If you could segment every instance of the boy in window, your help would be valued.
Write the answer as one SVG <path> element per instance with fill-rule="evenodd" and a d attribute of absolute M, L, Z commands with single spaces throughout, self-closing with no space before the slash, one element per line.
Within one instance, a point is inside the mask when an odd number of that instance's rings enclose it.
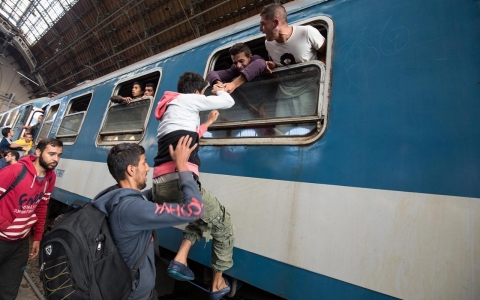
<path fill-rule="evenodd" d="M 187 135 L 192 136 L 192 143 L 196 143 L 206 130 L 208 126 L 214 122 L 218 116 L 216 109 L 226 109 L 234 106 L 234 99 L 219 85 L 213 87 L 212 92 L 217 96 L 204 96 L 203 92 L 207 84 L 200 74 L 192 72 L 186 72 L 180 76 L 177 86 L 178 93 L 167 91 L 161 99 L 155 111 L 155 116 L 160 122 L 157 130 L 158 146 L 158 153 L 154 160 L 153 185 L 153 200 L 158 203 L 169 202 L 181 202 L 183 198 L 179 182 L 179 176 L 169 154 L 169 145 L 176 145 L 181 137 Z M 201 240 L 203 231 L 207 231 L 207 242 L 212 235 L 212 257 L 211 266 L 214 272 L 211 288 L 210 299 L 220 299 L 231 291 L 228 281 L 222 277 L 223 272 L 233 266 L 233 247 L 234 243 L 233 226 L 230 215 L 213 194 L 202 187 L 199 180 L 199 171 L 200 161 L 197 148 L 190 155 L 187 166 L 193 177 L 197 181 L 204 204 L 205 214 L 201 219 L 189 224 L 185 229 L 183 239 L 177 254 L 170 264 L 167 271 L 170 276 L 178 280 L 194 280 L 194 274 L 187 266 L 187 259 L 189 250 L 194 243 Z M 199 112 L 213 109 L 207 122 L 200 126 Z"/>
<path fill-rule="evenodd" d="M 145 86 L 145 90 L 144 95 L 146 98 L 147 96 L 154 97 L 155 91 L 155 84 L 151 83 L 147 83 Z"/>
<path fill-rule="evenodd" d="M 142 98 L 144 94 L 144 88 L 142 84 L 138 82 L 134 82 L 132 88 L 132 97 L 125 97 L 118 95 L 111 96 L 110 100 L 115 103 L 126 103 L 128 104 L 133 100 Z"/>
<path fill-rule="evenodd" d="M 266 63 L 264 59 L 257 55 L 252 55 L 250 48 L 245 43 L 237 43 L 230 48 L 229 51 L 233 63 L 231 67 L 225 70 L 211 71 L 207 74 L 207 80 L 213 88 L 216 83 L 224 86 L 226 92 L 231 93 L 237 88 L 244 83 L 251 80 L 266 70 Z"/>

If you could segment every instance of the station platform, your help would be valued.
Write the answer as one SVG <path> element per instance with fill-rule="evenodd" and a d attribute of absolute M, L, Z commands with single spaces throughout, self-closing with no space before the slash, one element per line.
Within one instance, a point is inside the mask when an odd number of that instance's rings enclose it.
<path fill-rule="evenodd" d="M 22 279 L 22 282 L 20 286 L 19 292 L 16 299 L 19 300 L 34 300 L 39 299 L 31 288 L 24 276 Z"/>
<path fill-rule="evenodd" d="M 169 259 L 173 259 L 173 255 L 167 255 L 167 259 L 156 259 L 156 268 L 157 272 L 156 279 L 156 288 L 159 296 L 159 300 L 209 300 L 208 294 L 199 288 L 185 281 L 177 281 L 167 275 L 167 268 L 169 263 Z M 258 289 L 245 283 L 233 298 L 225 297 L 223 298 L 227 300 L 282 300 L 282 298 Z M 17 296 L 17 300 L 42 300 L 45 298 L 38 298 L 24 276 Z M 40 285 L 38 277 L 38 261 L 30 261 L 29 265 L 27 265 L 27 271 L 35 284 Z M 43 287 L 39 286 L 37 287 L 43 294 Z M 193 261 L 191 265 L 196 265 Z"/>

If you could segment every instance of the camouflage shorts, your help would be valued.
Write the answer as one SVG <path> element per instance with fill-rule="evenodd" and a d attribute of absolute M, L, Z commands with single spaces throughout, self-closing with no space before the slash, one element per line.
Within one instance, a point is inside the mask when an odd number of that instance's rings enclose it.
<path fill-rule="evenodd" d="M 193 243 L 201 240 L 203 232 L 207 233 L 206 241 L 208 242 L 211 234 L 212 240 L 212 255 L 211 266 L 214 272 L 222 272 L 232 267 L 233 262 L 234 230 L 230 215 L 213 194 L 209 191 L 202 188 L 200 182 L 197 181 L 204 205 L 205 215 L 200 219 L 187 225 L 184 232 L 184 238 L 189 240 Z M 159 203 L 168 202 L 183 203 L 183 195 L 180 186 L 179 179 L 161 183 L 154 183 L 152 191 L 154 202 Z"/>

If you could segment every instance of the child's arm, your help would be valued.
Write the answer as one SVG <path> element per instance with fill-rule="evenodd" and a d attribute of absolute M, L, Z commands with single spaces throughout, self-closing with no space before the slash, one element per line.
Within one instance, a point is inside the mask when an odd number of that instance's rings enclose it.
<path fill-rule="evenodd" d="M 213 110 L 209 113 L 207 121 L 203 124 L 200 125 L 197 131 L 197 132 L 199 135 L 199 137 L 202 137 L 204 133 L 208 130 L 208 127 L 216 121 L 219 115 L 219 114 L 218 110 Z"/>
<path fill-rule="evenodd" d="M 207 96 L 198 94 L 183 94 L 176 99 L 175 101 L 180 104 L 180 102 L 182 107 L 191 111 L 208 111 L 216 109 L 227 109 L 233 106 L 235 103 L 234 99 L 227 92 L 223 91 L 224 87 L 214 86 L 216 90 L 216 95 Z"/>

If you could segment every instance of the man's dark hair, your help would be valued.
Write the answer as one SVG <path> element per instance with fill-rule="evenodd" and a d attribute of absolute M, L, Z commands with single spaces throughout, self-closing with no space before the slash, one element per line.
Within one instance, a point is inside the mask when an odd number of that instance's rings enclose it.
<path fill-rule="evenodd" d="M 229 53 L 232 57 L 233 56 L 243 52 L 244 54 L 245 52 L 245 56 L 249 57 L 252 53 L 250 49 L 246 44 L 242 43 L 238 43 L 234 45 L 229 49 Z"/>
<path fill-rule="evenodd" d="M 24 132 L 24 136 L 25 138 L 28 134 L 29 135 L 33 137 L 33 134 L 30 132 L 26 132 L 25 134 Z"/>
<path fill-rule="evenodd" d="M 9 152 L 11 155 L 12 156 L 14 156 L 16 161 L 18 161 L 20 157 L 19 152 L 14 150 L 8 150 L 10 151 L 6 151 L 5 154 L 6 156 Z"/>
<path fill-rule="evenodd" d="M 201 92 L 207 85 L 207 83 L 201 75 L 197 73 L 193 72 L 185 72 L 185 73 L 181 75 L 178 81 L 177 86 L 177 91 L 180 93 L 194 93 L 197 91 Z"/>
<path fill-rule="evenodd" d="M 39 150 L 43 153 L 47 145 L 51 145 L 53 147 L 63 147 L 63 142 L 60 140 L 53 138 L 45 138 L 40 141 L 37 146 L 36 149 L 41 149 Z"/>
<path fill-rule="evenodd" d="M 142 83 L 138 82 L 134 82 L 132 85 L 132 89 L 134 85 L 139 85 L 142 91 L 144 91 L 144 85 Z"/>
<path fill-rule="evenodd" d="M 114 179 L 118 182 L 122 180 L 126 179 L 126 170 L 129 165 L 138 166 L 139 161 L 141 155 L 145 153 L 145 151 L 143 147 L 137 144 L 131 143 L 122 143 L 116 145 L 110 149 L 107 159 L 107 165 L 110 173 Z"/>
<path fill-rule="evenodd" d="M 270 20 L 274 20 L 274 18 L 276 18 L 281 21 L 285 23 L 287 23 L 287 14 L 285 8 L 279 3 L 271 3 L 273 4 L 266 5 L 262 10 L 260 14 L 260 16 L 265 16 L 266 19 Z"/>
<path fill-rule="evenodd" d="M 148 83 L 144 86 L 147 87 L 152 87 L 155 91 L 155 84 L 153 83 Z"/>
<path fill-rule="evenodd" d="M 10 127 L 6 127 L 2 129 L 2 133 L 3 137 L 7 137 L 10 132 L 11 128 Z"/>

